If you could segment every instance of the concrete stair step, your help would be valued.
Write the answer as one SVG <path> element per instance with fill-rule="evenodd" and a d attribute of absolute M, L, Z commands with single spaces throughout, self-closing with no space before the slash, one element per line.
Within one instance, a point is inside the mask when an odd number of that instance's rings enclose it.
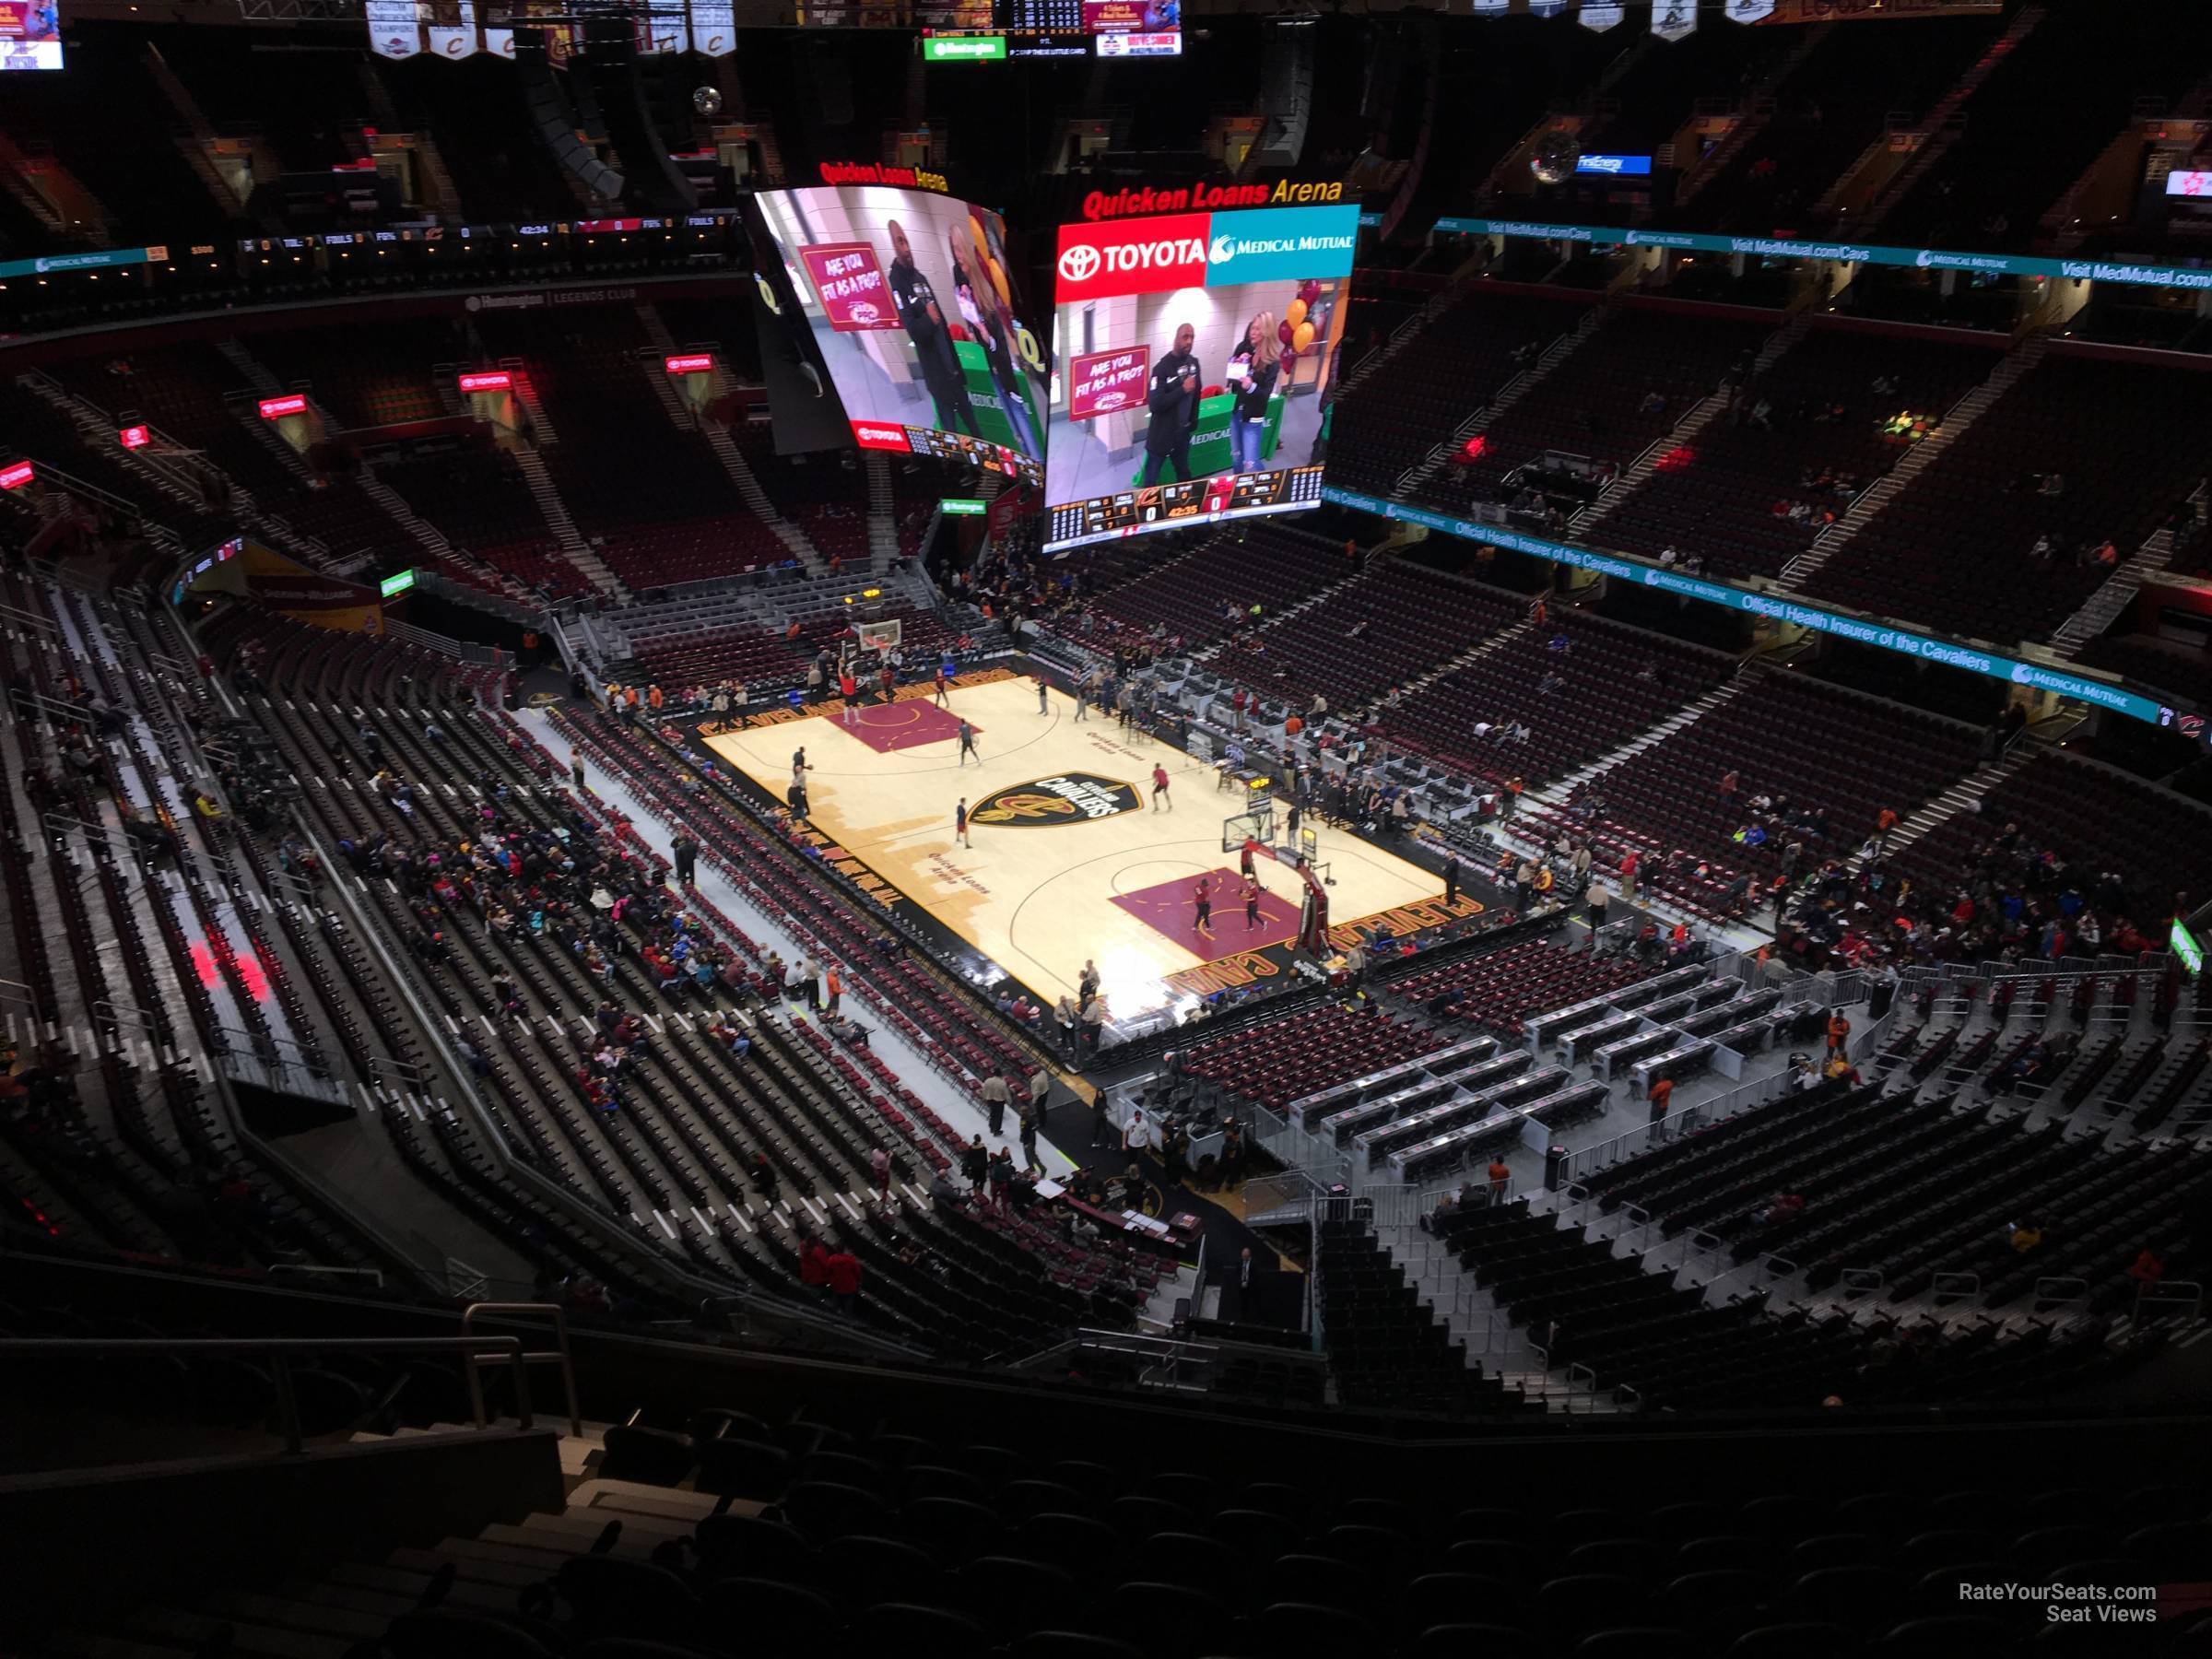
<path fill-rule="evenodd" d="M 246 1620 L 272 1629 L 351 1641 L 367 1641 L 382 1635 L 389 1619 L 363 1611 L 268 1592 L 228 1591 L 212 1597 L 204 1606 L 206 1614 L 225 1619 Z"/>
<path fill-rule="evenodd" d="M 194 1647 L 208 1641 L 227 1628 L 229 1632 L 228 1654 L 265 1656 L 269 1659 L 346 1659 L 353 1640 L 158 1606 L 139 1609 L 121 1622 L 124 1628 L 117 1632 Z"/>

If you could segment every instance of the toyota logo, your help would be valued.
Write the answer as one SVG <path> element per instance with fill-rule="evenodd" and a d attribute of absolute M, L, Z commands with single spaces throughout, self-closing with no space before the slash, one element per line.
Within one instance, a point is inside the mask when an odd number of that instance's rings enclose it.
<path fill-rule="evenodd" d="M 1102 257 L 1096 247 L 1088 244 L 1077 244 L 1062 252 L 1057 262 L 1058 274 L 1062 279 L 1070 283 L 1085 283 L 1098 274 Z"/>

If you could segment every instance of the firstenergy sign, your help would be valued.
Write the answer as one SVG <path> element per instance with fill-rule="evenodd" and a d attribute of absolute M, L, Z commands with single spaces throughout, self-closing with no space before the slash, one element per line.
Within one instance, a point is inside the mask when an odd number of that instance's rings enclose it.
<path fill-rule="evenodd" d="M 1262 281 L 1347 276 L 1352 268 L 1358 232 L 1357 206 L 1163 216 L 1112 224 L 1068 224 L 1060 228 L 1055 268 L 1057 302 L 1161 292 L 1194 287 L 1225 287 Z"/>

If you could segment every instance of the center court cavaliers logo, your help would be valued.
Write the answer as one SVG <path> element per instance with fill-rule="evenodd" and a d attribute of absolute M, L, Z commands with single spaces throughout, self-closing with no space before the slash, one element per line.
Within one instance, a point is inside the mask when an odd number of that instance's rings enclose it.
<path fill-rule="evenodd" d="M 1136 788 L 1129 783 L 1085 772 L 1073 772 L 1008 786 L 982 799 L 970 814 L 971 823 L 1005 827 L 1047 827 L 1079 824 L 1140 809 L 1142 803 Z"/>

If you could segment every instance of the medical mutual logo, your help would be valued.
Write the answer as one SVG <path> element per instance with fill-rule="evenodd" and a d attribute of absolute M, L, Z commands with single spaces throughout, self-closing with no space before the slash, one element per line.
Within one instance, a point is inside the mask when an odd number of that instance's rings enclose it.
<path fill-rule="evenodd" d="M 1357 247 L 1359 209 L 1354 206 L 1269 209 L 1213 215 L 1206 252 L 1206 286 L 1223 287 L 1252 283 L 1341 277 L 1350 273 Z"/>

